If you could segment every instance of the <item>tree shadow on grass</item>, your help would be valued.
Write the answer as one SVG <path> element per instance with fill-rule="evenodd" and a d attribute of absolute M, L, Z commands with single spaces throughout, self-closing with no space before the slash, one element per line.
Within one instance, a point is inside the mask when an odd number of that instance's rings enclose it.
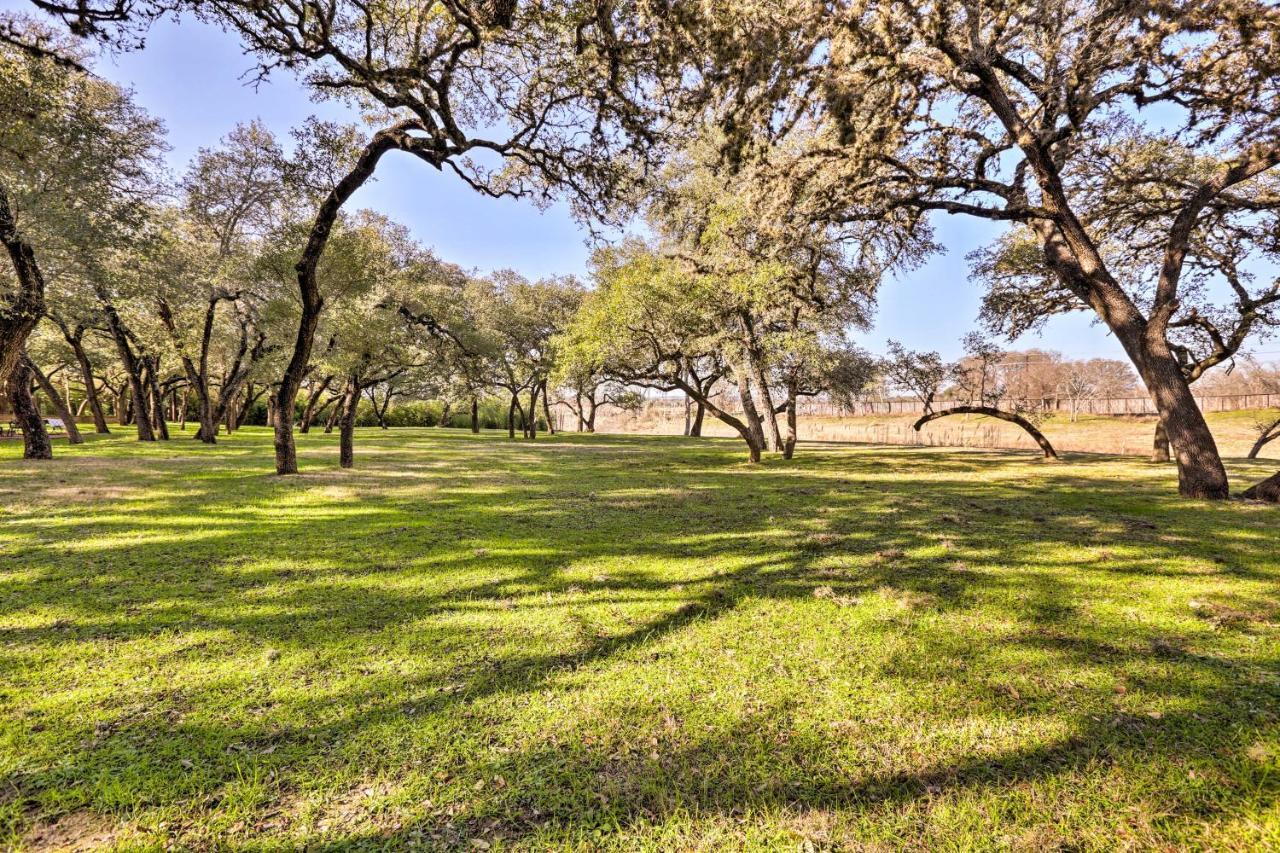
<path fill-rule="evenodd" d="M 11 824 L 80 807 L 145 816 L 149 809 L 182 806 L 217 823 L 250 778 L 270 777 L 269 794 L 247 813 L 261 814 L 307 790 L 336 761 L 348 776 L 366 764 L 396 771 L 452 808 L 447 814 L 414 807 L 401 827 L 341 830 L 337 845 L 443 843 L 481 836 L 534 840 L 601 826 L 627 827 L 689 811 L 733 816 L 751 809 L 890 809 L 950 792 L 1089 772 L 1093 762 L 1150 767 L 1194 752 L 1212 768 L 1226 761 L 1221 744 L 1249 741 L 1263 726 L 1250 710 L 1275 692 L 1256 678 L 1276 661 L 1228 642 L 1195 618 L 1125 621 L 1159 581 L 1188 584 L 1188 595 L 1230 588 L 1233 607 L 1266 616 L 1277 573 L 1274 531 L 1263 516 L 1232 507 L 1190 512 L 1174 498 L 1064 466 L 1039 469 L 1031 481 L 1018 454 L 891 452 L 817 450 L 789 465 L 742 466 L 731 443 L 688 446 L 645 466 L 662 441 L 613 438 L 514 445 L 449 436 L 387 437 L 357 470 L 278 481 L 261 474 L 261 446 L 216 467 L 129 451 L 131 486 L 144 493 L 113 512 L 11 518 L 4 532 L 23 548 L 0 582 L 6 673 L 19 689 L 57 660 L 141 665 L 173 679 L 115 679 L 113 691 L 88 701 L 57 683 L 36 716 L 18 709 L 10 724 L 30 741 L 7 783 Z M 435 756 L 423 777 L 369 738 L 382 730 L 415 746 L 419 721 L 457 728 L 479 744 L 471 718 L 494 705 L 588 694 L 592 683 L 690 656 L 678 644 L 686 635 L 746 630 L 738 621 L 772 601 L 901 649 L 868 657 L 876 683 L 860 684 L 855 697 L 882 686 L 916 704 L 919 721 L 958 725 L 964 719 L 1044 718 L 1052 731 L 1011 741 L 990 754 L 973 743 L 925 762 L 830 752 L 839 734 L 800 731 L 828 713 L 791 696 L 799 683 L 783 681 L 767 704 L 637 752 L 631 744 L 665 731 L 664 692 L 621 708 L 613 699 L 550 745 L 513 738 L 501 755 Z M 1114 705 L 1113 684 L 1083 686 L 1081 706 L 1000 682 L 1005 674 L 1060 687 L 1075 669 L 1083 681 L 1125 671 L 1143 693 L 1179 705 L 1158 719 Z M 601 713 L 634 718 L 632 738 L 598 743 Z M 1172 808 L 1189 813 L 1208 806 L 1199 793 L 1172 786 Z M 434 773 L 467 782 L 505 779 L 504 787 L 464 795 Z M 111 465 L 78 478 L 87 488 L 111 483 Z M 1213 808 L 1226 813 L 1253 794 L 1223 794 Z M 922 698 L 950 678 L 949 705 Z M 763 658 L 733 684 L 768 676 Z M 863 720 L 853 728 L 870 743 L 875 731 Z M 173 476 L 189 468 L 201 474 L 174 486 Z M 884 743 L 920 746 L 897 734 Z M 264 668 L 265 650 L 281 658 Z"/>

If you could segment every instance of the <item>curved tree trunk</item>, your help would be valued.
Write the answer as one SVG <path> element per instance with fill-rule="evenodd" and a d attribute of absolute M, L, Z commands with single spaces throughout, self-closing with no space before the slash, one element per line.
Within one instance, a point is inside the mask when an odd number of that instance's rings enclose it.
<path fill-rule="evenodd" d="M 377 132 L 362 151 L 355 165 L 331 190 L 318 209 L 301 256 L 295 267 L 301 299 L 301 315 L 293 352 L 282 378 L 276 397 L 277 410 L 280 414 L 275 423 L 274 438 L 277 475 L 295 474 L 298 470 L 293 429 L 294 408 L 297 395 L 306 374 L 323 303 L 316 276 L 318 265 L 342 206 L 372 176 L 380 158 L 395 147 L 399 127 Z"/>
<path fill-rule="evenodd" d="M 23 429 L 24 459 L 53 459 L 52 446 L 30 388 L 32 377 L 29 362 L 24 357 L 20 357 L 8 377 L 6 387 L 10 404 L 17 422 Z"/>
<path fill-rule="evenodd" d="M 70 444 L 83 444 L 83 438 L 80 434 L 73 414 L 62 397 L 49 379 L 34 361 L 24 355 L 24 361 L 28 369 L 35 379 L 40 389 L 48 398 L 62 420 Z"/>
<path fill-rule="evenodd" d="M 692 437 L 701 437 L 705 416 L 706 409 L 704 405 L 701 401 L 697 401 L 693 421 L 688 434 Z"/>
<path fill-rule="evenodd" d="M 1261 500 L 1280 504 L 1280 471 L 1270 477 L 1252 486 L 1243 493 L 1243 498 L 1254 500 Z"/>
<path fill-rule="evenodd" d="M 1273 440 L 1280 437 L 1280 419 L 1278 419 L 1264 429 L 1263 429 L 1248 454 L 1248 458 L 1252 459 L 1256 459 L 1264 446 Z"/>
<path fill-rule="evenodd" d="M 923 415 L 913 425 L 914 431 L 919 431 L 923 425 L 940 418 L 958 414 L 979 414 L 1016 424 L 1029 434 L 1037 443 L 1047 459 L 1058 459 L 1057 453 L 1044 435 L 1039 431 L 1037 427 L 1021 415 L 985 406 L 961 405 Z"/>

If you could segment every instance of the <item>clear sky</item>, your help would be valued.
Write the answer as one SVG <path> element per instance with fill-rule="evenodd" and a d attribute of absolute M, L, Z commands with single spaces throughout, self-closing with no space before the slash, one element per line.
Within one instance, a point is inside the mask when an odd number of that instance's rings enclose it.
<path fill-rule="evenodd" d="M 181 23 L 159 22 L 152 30 L 143 49 L 101 59 L 97 72 L 134 91 L 138 102 L 167 125 L 172 170 L 179 173 L 199 147 L 215 145 L 238 122 L 259 118 L 287 144 L 289 131 L 311 114 L 339 120 L 356 121 L 340 104 L 312 101 L 306 89 L 286 72 L 277 73 L 267 82 L 253 87 L 247 75 L 254 63 L 242 53 L 235 36 L 186 18 Z M 555 274 L 584 274 L 588 252 L 584 232 L 561 205 L 541 211 L 528 202 L 482 197 L 450 174 L 440 173 L 406 155 L 394 153 L 380 164 L 376 182 L 360 190 L 352 204 L 376 209 L 407 225 L 424 244 L 432 246 L 441 258 L 481 272 L 509 267 L 533 278 Z M 949 358 L 959 354 L 959 339 L 975 326 L 980 289 L 968 281 L 965 255 L 998 232 L 998 225 L 966 217 L 937 218 L 937 241 L 948 248 L 924 266 L 883 286 L 874 330 L 860 336 L 864 345 L 878 351 L 890 337 L 916 349 L 937 349 Z M 1041 335 L 1024 337 L 1015 346 L 1051 348 L 1073 357 L 1125 357 L 1118 343 L 1086 314 L 1053 319 Z M 0 0 L 0 9 L 28 9 L 20 0 Z"/>

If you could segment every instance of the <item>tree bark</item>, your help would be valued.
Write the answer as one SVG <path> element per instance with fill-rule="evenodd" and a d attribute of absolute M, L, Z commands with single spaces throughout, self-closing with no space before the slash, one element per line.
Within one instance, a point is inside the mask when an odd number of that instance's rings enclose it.
<path fill-rule="evenodd" d="M 785 404 L 787 432 L 783 448 L 784 458 L 789 459 L 793 458 L 798 436 L 798 415 L 797 388 L 793 385 L 788 390 L 789 396 Z"/>
<path fill-rule="evenodd" d="M 0 386 L 6 386 L 7 379 L 22 358 L 26 340 L 45 312 L 45 283 L 33 249 L 18 229 L 6 189 L 0 185 L 0 237 L 10 257 L 17 282 L 17 290 L 0 310 Z"/>
<path fill-rule="evenodd" d="M 354 450 L 353 446 L 355 422 L 361 391 L 360 385 L 353 377 L 349 377 L 345 394 L 343 399 L 339 421 L 340 443 L 340 459 L 339 463 L 341 468 L 352 468 L 354 463 Z"/>
<path fill-rule="evenodd" d="M 478 399 L 473 397 L 471 401 L 471 433 L 476 434 L 480 433 L 479 414 L 479 408 Z"/>
<path fill-rule="evenodd" d="M 985 406 L 961 405 L 923 415 L 914 423 L 913 428 L 917 432 L 926 424 L 936 419 L 958 414 L 977 414 L 999 419 L 1016 424 L 1029 434 L 1038 444 L 1047 459 L 1058 459 L 1057 453 L 1044 435 L 1039 431 L 1037 427 L 1021 415 Z"/>
<path fill-rule="evenodd" d="M 79 432 L 74 416 L 68 407 L 66 402 L 52 383 L 35 362 L 28 357 L 24 357 L 24 361 L 29 371 L 36 381 L 39 387 L 48 398 L 62 420 L 63 420 L 69 443 L 74 445 L 83 443 L 83 439 Z"/>
<path fill-rule="evenodd" d="M 763 448 L 766 444 L 760 416 L 755 404 L 750 385 L 749 372 L 740 369 L 735 372 L 745 420 L 752 439 L 749 443 L 755 449 Z"/>
<path fill-rule="evenodd" d="M 1200 499 L 1226 499 L 1229 495 L 1228 479 L 1215 440 L 1178 364 L 1172 355 L 1156 351 L 1149 353 L 1145 371 L 1140 367 L 1148 388 L 1155 399 L 1178 466 L 1180 495 Z"/>
<path fill-rule="evenodd" d="M 1153 442 L 1153 451 L 1151 457 L 1151 462 L 1164 463 L 1171 461 L 1170 446 L 1169 439 L 1162 420 L 1158 419 L 1155 428 Z"/>
<path fill-rule="evenodd" d="M 153 431 L 159 439 L 166 441 L 170 439 L 164 411 L 163 395 L 160 390 L 158 378 L 158 360 L 153 355 L 143 359 L 147 393 L 146 400 Z"/>
<path fill-rule="evenodd" d="M 743 333 L 742 340 L 750 380 L 755 384 L 755 393 L 759 393 L 760 411 L 754 412 L 754 420 L 748 415 L 748 421 L 760 424 L 762 428 L 762 439 L 767 438 L 768 448 L 772 453 L 782 451 L 782 439 L 777 425 L 776 412 L 768 382 L 764 355 L 755 332 L 755 325 L 749 313 L 744 311 L 739 314 Z"/>
<path fill-rule="evenodd" d="M 1252 486 L 1242 494 L 1245 499 L 1266 501 L 1274 503 L 1280 503 L 1280 471 L 1270 477 Z"/>
<path fill-rule="evenodd" d="M 16 421 L 23 429 L 24 459 L 36 459 L 45 460 L 53 458 L 51 443 L 30 388 L 32 377 L 29 362 L 20 354 L 16 364 L 9 374 L 6 386 L 10 404 Z"/>

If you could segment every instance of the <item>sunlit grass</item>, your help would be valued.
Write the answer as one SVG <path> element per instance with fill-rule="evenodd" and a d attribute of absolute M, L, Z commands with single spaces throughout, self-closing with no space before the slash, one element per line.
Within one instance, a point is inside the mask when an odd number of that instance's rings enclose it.
<path fill-rule="evenodd" d="M 961 848 L 1256 848 L 1280 845 L 1280 516 L 1272 506 L 1179 501 L 1170 466 L 1083 456 L 1053 466 L 1026 454 L 920 448 L 804 447 L 795 461 L 745 466 L 737 442 L 571 436 L 520 443 L 448 430 L 361 431 L 355 471 L 339 472 L 332 437 L 303 436 L 301 477 L 270 476 L 270 434 L 249 429 L 211 449 L 183 439 L 147 446 L 120 436 L 58 451 L 53 464 L 21 463 L 14 443 L 0 445 L 1 812 L 5 842 L 22 848 L 78 841 L 107 846 L 391 848 L 469 846 L 628 848 L 859 846 Z M 1261 479 L 1274 463 L 1232 463 L 1237 483 Z"/>

